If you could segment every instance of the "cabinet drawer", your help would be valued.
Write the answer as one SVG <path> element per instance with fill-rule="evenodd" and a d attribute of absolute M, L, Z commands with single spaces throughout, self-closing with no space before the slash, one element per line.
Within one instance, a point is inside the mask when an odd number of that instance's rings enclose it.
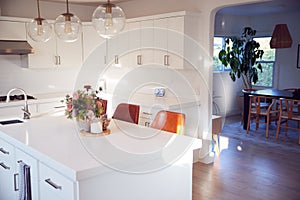
<path fill-rule="evenodd" d="M 40 190 L 41 200 L 48 199 L 68 199 L 72 200 L 75 199 L 74 196 L 75 192 L 74 188 L 75 184 L 70 180 L 51 168 L 41 163 L 40 163 L 39 169 L 40 167 Z"/>

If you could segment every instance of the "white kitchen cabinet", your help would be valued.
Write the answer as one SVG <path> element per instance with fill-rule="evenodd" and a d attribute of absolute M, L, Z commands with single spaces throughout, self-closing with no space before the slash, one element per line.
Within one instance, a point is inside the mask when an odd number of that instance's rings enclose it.
<path fill-rule="evenodd" d="M 25 22 L 13 21 L 6 20 L 4 19 L 0 19 L 0 39 L 3 40 L 26 40 L 26 27 Z"/>
<path fill-rule="evenodd" d="M 18 199 L 19 194 L 20 190 L 19 185 L 20 181 L 20 170 L 19 166 L 21 162 L 27 164 L 30 168 L 30 172 L 31 190 L 32 200 L 39 200 L 38 179 L 38 164 L 37 160 L 10 144 L 1 139 L 0 140 L 0 178 L 1 182 L 0 187 L 0 199 L 7 199 L 11 200 Z"/>
<path fill-rule="evenodd" d="M 61 200 L 75 200 L 76 192 L 75 187 L 75 183 L 64 176 L 55 170 L 42 163 L 40 163 L 39 167 L 40 177 L 39 181 L 40 191 L 40 199 L 43 200 L 54 200 L 52 199 Z"/>
<path fill-rule="evenodd" d="M 28 63 L 28 67 L 31 68 L 51 68 L 58 65 L 58 58 L 56 54 L 56 40 L 53 36 L 54 33 L 52 33 L 52 37 L 46 42 L 36 42 L 32 40 L 28 35 L 27 39 L 28 43 L 33 47 L 34 51 L 34 53 L 28 55 L 29 58 Z"/>
<path fill-rule="evenodd" d="M 77 68 L 81 67 L 82 61 L 82 50 L 82 34 L 76 41 L 72 42 L 65 42 L 61 40 L 56 37 L 53 30 L 52 37 L 46 42 L 36 42 L 32 40 L 28 35 L 27 39 L 29 43 L 34 49 L 34 54 L 29 54 L 29 59 L 28 64 L 29 68 L 49 68 L 56 67 L 73 68 Z"/>
<path fill-rule="evenodd" d="M 15 147 L 1 139 L 0 140 L 0 181 L 1 179 L 0 188 L 0 199 L 2 200 L 7 199 L 12 200 L 17 199 L 17 192 L 15 191 L 17 188 L 16 181 L 16 177 L 14 176 L 15 172 Z"/>
<path fill-rule="evenodd" d="M 184 66 L 184 35 L 186 31 L 185 20 L 187 16 L 187 12 L 180 12 L 167 15 L 159 15 L 148 17 L 137 18 L 129 20 L 126 25 L 126 31 L 130 31 L 128 38 L 121 41 L 128 41 L 127 44 L 129 51 L 122 63 L 124 66 L 133 67 L 143 65 L 152 64 L 156 64 L 176 69 L 182 69 Z"/>
<path fill-rule="evenodd" d="M 105 42 L 105 39 L 98 34 L 94 28 L 91 23 L 84 23 L 83 26 L 83 60 L 85 61 L 92 52 L 101 44 Z M 105 47 L 106 45 L 104 44 L 103 46 Z M 101 55 L 104 56 L 106 55 Z"/>
<path fill-rule="evenodd" d="M 82 54 L 83 56 L 82 49 L 82 35 L 80 35 L 78 39 L 76 41 L 72 42 L 65 42 L 57 38 L 56 39 L 56 55 L 58 60 L 55 60 L 55 65 L 59 66 L 60 67 L 77 68 L 81 67 L 81 66 L 83 62 Z"/>
<path fill-rule="evenodd" d="M 183 60 L 184 38 L 183 33 L 184 35 L 184 16 L 177 17 L 171 17 L 158 19 L 154 19 L 154 27 L 156 28 L 154 32 L 154 39 L 155 45 L 158 49 L 154 50 L 154 62 L 158 64 L 173 68 L 183 68 Z M 177 33 L 172 33 L 173 30 Z M 172 31 L 170 32 L 166 30 Z"/>
<path fill-rule="evenodd" d="M 36 159 L 20 150 L 17 147 L 16 150 L 16 157 L 15 161 L 16 167 L 16 172 L 17 172 L 15 176 L 17 175 L 18 179 L 18 182 L 20 182 L 20 166 L 22 162 L 30 167 L 30 173 L 31 191 L 31 199 L 34 200 L 39 200 L 39 193 L 38 174 L 38 162 Z M 18 188 L 19 190 L 17 193 L 21 192 L 20 191 L 20 188 Z"/>

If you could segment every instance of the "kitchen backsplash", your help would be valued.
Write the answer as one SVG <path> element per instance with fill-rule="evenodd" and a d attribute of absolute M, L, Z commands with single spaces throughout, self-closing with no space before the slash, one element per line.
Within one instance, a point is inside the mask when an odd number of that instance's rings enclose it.
<path fill-rule="evenodd" d="M 20 56 L 16 55 L 0 55 L 0 95 L 5 95 L 10 89 L 15 87 L 19 87 L 25 90 L 29 94 L 53 93 L 57 92 L 72 91 L 74 86 L 74 82 L 78 72 L 78 69 L 57 68 L 45 69 L 35 69 L 23 68 L 19 66 L 21 61 Z"/>

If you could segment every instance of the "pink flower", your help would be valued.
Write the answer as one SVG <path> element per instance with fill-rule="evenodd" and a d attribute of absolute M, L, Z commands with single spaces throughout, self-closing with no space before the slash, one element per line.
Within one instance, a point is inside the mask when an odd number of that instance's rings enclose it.
<path fill-rule="evenodd" d="M 79 93 L 75 92 L 73 94 L 73 100 L 77 100 L 78 98 L 78 94 Z"/>

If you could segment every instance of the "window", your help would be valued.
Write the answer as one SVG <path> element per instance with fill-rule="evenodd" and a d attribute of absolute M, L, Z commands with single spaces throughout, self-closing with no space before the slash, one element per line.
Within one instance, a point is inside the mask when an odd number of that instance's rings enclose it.
<path fill-rule="evenodd" d="M 271 37 L 258 37 L 260 38 L 255 38 L 253 39 L 260 43 L 260 49 L 264 50 L 264 54 L 262 60 L 257 60 L 262 64 L 263 72 L 258 74 L 259 78 L 256 84 L 253 85 L 257 86 L 268 87 L 272 87 L 273 85 L 274 73 L 275 53 L 275 49 L 271 49 L 269 45 L 269 43 L 271 39 Z M 213 63 L 213 70 L 219 72 L 230 71 L 230 67 L 226 67 L 219 61 L 218 56 L 220 50 L 225 48 L 225 37 L 214 37 L 214 42 Z"/>
<path fill-rule="evenodd" d="M 271 49 L 269 43 L 271 39 L 271 37 L 261 37 L 259 38 L 254 38 L 254 40 L 258 42 L 260 45 L 260 50 L 261 48 L 264 52 L 262 59 L 263 60 L 258 60 L 262 65 L 263 73 L 259 72 L 258 77 L 258 81 L 253 85 L 257 86 L 268 87 L 273 87 L 274 72 L 275 54 L 275 49 Z"/>

